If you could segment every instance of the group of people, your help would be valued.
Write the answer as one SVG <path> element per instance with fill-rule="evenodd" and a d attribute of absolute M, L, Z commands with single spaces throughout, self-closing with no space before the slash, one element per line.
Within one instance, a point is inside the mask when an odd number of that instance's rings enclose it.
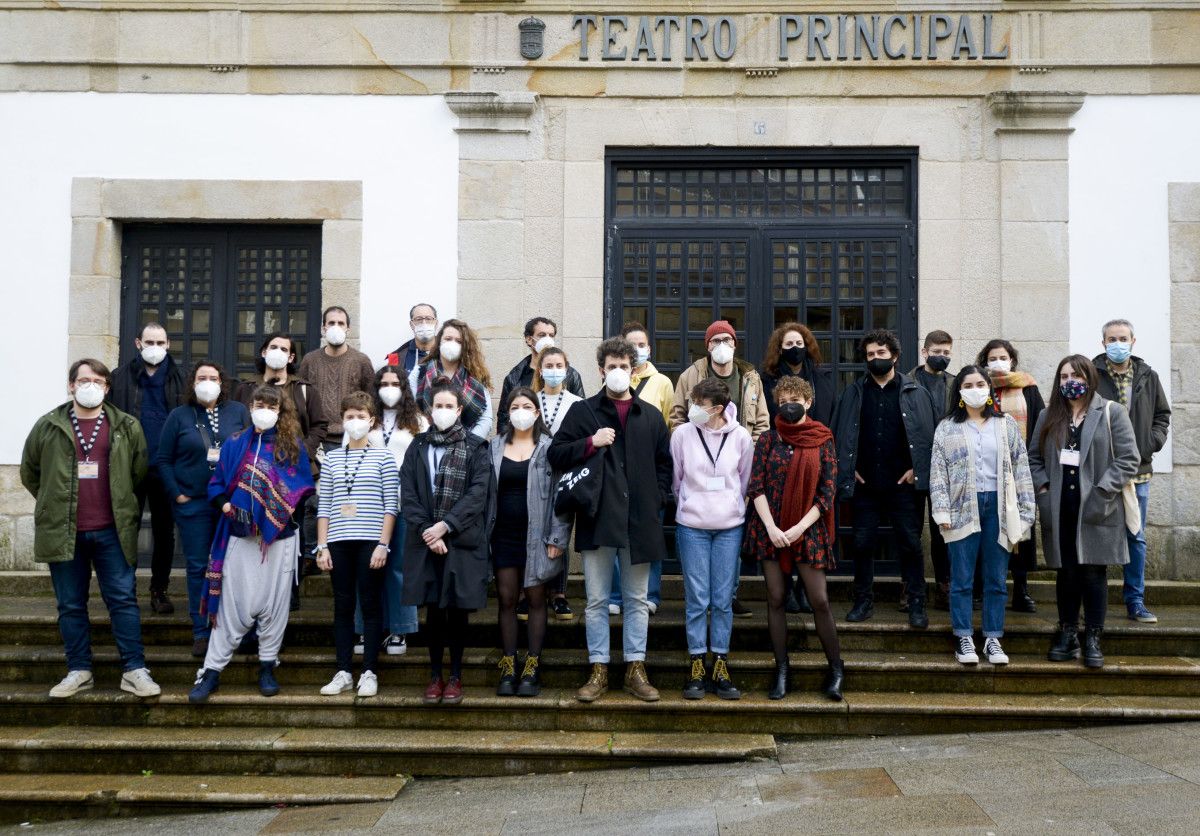
<path fill-rule="evenodd" d="M 1010 342 L 997 338 L 952 376 L 952 337 L 940 330 L 926 336 L 917 368 L 901 373 L 899 339 L 889 330 L 870 330 L 858 343 L 867 372 L 835 396 L 834 376 L 809 328 L 791 321 L 772 332 L 761 369 L 739 358 L 737 331 L 728 321 L 714 321 L 704 334 L 705 353 L 672 382 L 653 365 L 651 333 L 634 321 L 595 349 L 600 391 L 588 398 L 549 318 L 535 316 L 523 330 L 529 353 L 504 377 L 497 410 L 480 342 L 468 324 L 420 303 L 409 311 L 413 335 L 378 367 L 349 344 L 350 315 L 337 305 L 323 312 L 322 345 L 299 359 L 289 334 L 271 333 L 261 344 L 255 379 L 235 382 L 212 360 L 195 361 L 188 377 L 171 357 L 167 332 L 155 322 L 142 327 L 134 360 L 111 373 L 98 359 L 78 360 L 67 375 L 70 400 L 37 421 L 26 442 L 20 475 L 36 499 L 35 558 L 50 564 L 69 673 L 50 693 L 61 699 L 93 686 L 87 600 L 91 573 L 97 574 L 125 670 L 120 687 L 143 697 L 160 693 L 145 664 L 134 572 L 140 516 L 149 505 L 154 543 L 149 596 L 153 612 L 173 612 L 168 586 L 176 527 L 185 557 L 194 656 L 204 659 L 189 699 L 204 703 L 238 648 L 258 651 L 260 693 L 277 694 L 276 666 L 289 614 L 298 604 L 298 578 L 308 570 L 331 573 L 337 669 L 321 694 L 376 695 L 380 654 L 404 654 L 421 606 L 431 667 L 425 702 L 455 705 L 463 699 L 462 668 L 470 613 L 484 607 L 494 577 L 502 649 L 497 694 L 536 696 L 548 617 L 574 618 L 566 597 L 567 552 L 572 536 L 584 570 L 589 675 L 576 697 L 590 703 L 608 691 L 611 616 L 621 613 L 625 691 L 644 701 L 660 699 L 645 669 L 649 617 L 659 606 L 665 517 L 674 509 L 676 547 L 683 577 L 689 669 L 683 697 L 739 699 L 728 663 L 743 558 L 766 577 L 768 627 L 776 668 L 769 698 L 782 699 L 789 688 L 787 612 L 811 611 L 828 666 L 821 692 L 841 700 L 845 673 L 825 577 L 836 565 L 838 524 L 853 531 L 854 600 L 845 620 L 857 623 L 874 615 L 874 562 L 884 523 L 902 572 L 902 609 L 915 630 L 928 627 L 922 529 L 929 519 L 935 605 L 949 610 L 960 663 L 978 664 L 972 611 L 982 609 L 983 656 L 1002 665 L 1007 573 L 1014 572 L 1013 609 L 1034 611 L 1025 577 L 1038 564 L 1032 529 L 1040 515 L 1044 565 L 1057 570 L 1059 624 L 1048 658 L 1101 666 L 1108 565 L 1123 565 L 1128 617 L 1154 622 L 1144 602 L 1145 523 L 1152 458 L 1165 442 L 1171 413 L 1156 373 L 1131 351 L 1136 341 L 1131 323 L 1116 319 L 1102 327 L 1104 354 L 1062 358 L 1046 405 Z M 519 661 L 519 622 L 525 620 L 527 645 Z"/>

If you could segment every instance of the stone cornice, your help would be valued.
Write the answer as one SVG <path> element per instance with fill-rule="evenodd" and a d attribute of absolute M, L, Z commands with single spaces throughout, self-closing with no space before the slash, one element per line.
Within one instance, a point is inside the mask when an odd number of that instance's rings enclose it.
<path fill-rule="evenodd" d="M 1085 99 L 1085 94 L 1080 92 L 1046 92 L 1009 90 L 990 93 L 986 98 L 990 110 L 1000 124 L 997 130 L 1018 131 L 1045 131 L 1068 130 L 1068 119 L 1081 108 Z"/>
<path fill-rule="evenodd" d="M 489 92 L 449 91 L 444 96 L 447 106 L 460 119 L 456 132 L 528 133 L 530 129 L 529 119 L 536 111 L 538 104 L 538 94 L 527 92 Z"/>

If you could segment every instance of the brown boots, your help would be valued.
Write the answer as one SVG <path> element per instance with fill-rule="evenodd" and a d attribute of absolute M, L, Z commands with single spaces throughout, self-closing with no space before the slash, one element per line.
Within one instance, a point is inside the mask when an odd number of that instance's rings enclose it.
<path fill-rule="evenodd" d="M 643 661 L 628 663 L 624 686 L 626 692 L 643 701 L 652 702 L 659 700 L 659 692 L 649 682 Z M 589 703 L 596 700 L 608 691 L 608 672 L 607 665 L 600 663 L 593 663 L 588 681 L 576 692 L 576 698 L 581 702 Z"/>
<path fill-rule="evenodd" d="M 576 696 L 577 700 L 587 703 L 593 702 L 608 691 L 608 676 L 607 665 L 600 663 L 593 663 L 588 681 L 577 691 Z"/>

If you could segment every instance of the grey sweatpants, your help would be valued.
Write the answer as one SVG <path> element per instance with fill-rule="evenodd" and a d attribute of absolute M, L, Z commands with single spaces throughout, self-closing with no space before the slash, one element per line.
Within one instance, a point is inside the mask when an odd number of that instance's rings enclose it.
<path fill-rule="evenodd" d="M 258 538 L 231 537 L 224 561 L 219 608 L 215 626 L 212 631 L 204 664 L 204 669 L 221 671 L 228 665 L 243 638 L 257 622 L 260 661 L 276 661 L 284 636 L 289 614 L 290 598 L 298 552 L 299 536 L 294 535 L 270 545 L 264 558 Z"/>

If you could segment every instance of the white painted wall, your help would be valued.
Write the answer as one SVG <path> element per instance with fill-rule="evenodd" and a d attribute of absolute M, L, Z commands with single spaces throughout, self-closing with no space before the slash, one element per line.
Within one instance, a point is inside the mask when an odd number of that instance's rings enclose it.
<path fill-rule="evenodd" d="M 1114 317 L 1133 321 L 1138 341 L 1134 352 L 1155 367 L 1170 396 L 1170 287 L 1167 183 L 1200 181 L 1200 96 L 1187 96 L 1137 96 L 1087 97 L 1081 110 L 1072 118 L 1069 157 L 1070 344 L 1073 350 L 1091 357 L 1101 351 L 1100 327 Z M 1155 457 L 1155 471 L 1170 471 L 1170 440 L 1167 447 Z"/>
<path fill-rule="evenodd" d="M 184 95 L 64 93 L 13 93 L 0 95 L 0 304 L 7 320 L 0 330 L 0 391 L 7 393 L 0 444 L 0 464 L 18 463 L 26 431 L 43 411 L 65 400 L 67 349 L 71 179 L 77 177 L 172 179 L 355 180 L 363 183 L 362 321 L 355 322 L 365 352 L 377 359 L 409 336 L 407 309 L 416 300 L 430 301 L 448 316 L 456 306 L 458 146 L 454 118 L 440 97 Z"/>

